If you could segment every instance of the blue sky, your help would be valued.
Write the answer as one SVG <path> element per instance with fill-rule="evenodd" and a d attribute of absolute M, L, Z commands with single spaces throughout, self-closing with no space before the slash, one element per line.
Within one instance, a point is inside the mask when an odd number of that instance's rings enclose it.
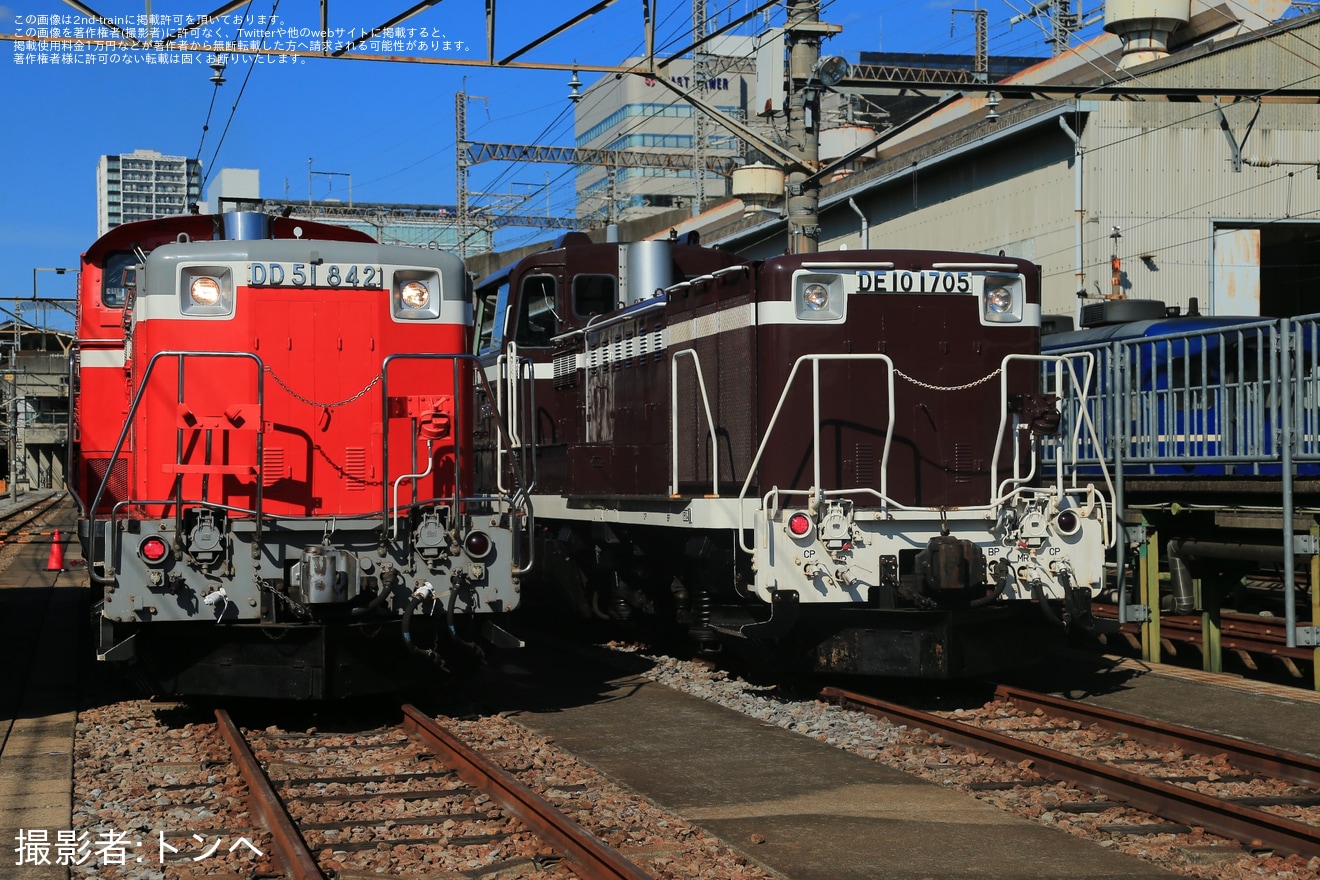
<path fill-rule="evenodd" d="M 191 64 L 16 64 L 16 42 L 0 41 L 0 85 L 5 121 L 0 128 L 0 166 L 8 171 L 0 193 L 0 299 L 32 294 L 35 267 L 77 266 L 79 254 L 96 238 L 95 170 L 99 156 L 142 149 L 202 159 L 204 176 L 224 166 L 260 170 L 262 197 L 307 198 L 309 158 L 313 163 L 312 195 L 345 199 L 351 174 L 354 200 L 432 204 L 455 203 L 455 92 L 486 98 L 469 103 L 468 139 L 478 141 L 571 145 L 573 133 L 566 72 L 324 60 L 231 65 L 219 90 L 210 83 L 211 70 L 200 53 Z M 949 13 L 975 5 L 967 0 L 936 0 L 920 3 L 867 0 L 823 0 L 821 18 L 845 28 L 824 47 L 855 62 L 861 50 L 970 54 L 974 47 L 972 16 Z M 619 0 L 613 6 L 518 59 L 537 63 L 615 64 L 643 49 L 640 2 Z M 573 214 L 572 170 L 555 165 L 490 165 L 474 167 L 469 188 L 479 191 L 534 194 L 530 210 Z M 476 0 L 447 0 L 401 24 L 450 43 L 436 51 L 396 49 L 399 54 L 484 58 L 484 4 Z M 561 3 L 501 0 L 496 57 L 510 54 L 593 4 L 588 0 Z M 1041 24 L 1008 22 L 1027 6 L 1026 0 L 988 2 L 991 55 L 1047 55 Z M 319 3 L 310 0 L 261 0 L 235 10 L 217 35 L 198 43 L 233 37 L 237 20 L 247 11 L 245 29 L 260 37 L 260 17 L 274 12 L 283 26 L 319 30 Z M 333 0 L 330 27 L 371 28 L 413 5 L 412 0 Z M 0 0 L 0 33 L 25 33 L 45 15 L 82 18 L 75 8 L 55 0 Z M 656 0 L 656 46 L 672 52 L 691 44 L 691 1 Z M 220 5 L 214 0 L 156 0 L 151 6 L 154 15 L 200 16 Z M 138 16 L 147 8 L 143 0 L 88 0 L 88 5 L 107 17 Z M 717 0 L 707 5 L 710 21 L 723 23 L 760 5 L 750 0 Z M 39 296 L 73 296 L 72 278 L 36 271 Z M 511 245 L 549 236 L 544 230 L 502 230 L 497 245 Z M 772 24 L 783 23 L 782 6 L 773 9 Z M 596 75 L 580 75 L 588 86 Z"/>

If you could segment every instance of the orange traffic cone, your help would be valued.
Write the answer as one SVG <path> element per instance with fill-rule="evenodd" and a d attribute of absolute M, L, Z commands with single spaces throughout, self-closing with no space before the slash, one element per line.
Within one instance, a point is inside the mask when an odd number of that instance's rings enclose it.
<path fill-rule="evenodd" d="M 57 528 L 54 532 L 52 545 L 46 568 L 47 571 L 64 571 L 64 560 L 60 532 Z"/>

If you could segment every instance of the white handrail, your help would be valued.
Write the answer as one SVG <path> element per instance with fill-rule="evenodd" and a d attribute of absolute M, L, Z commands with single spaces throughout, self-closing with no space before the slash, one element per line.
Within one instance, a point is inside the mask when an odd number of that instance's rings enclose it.
<path fill-rule="evenodd" d="M 678 496 L 678 424 L 677 413 L 678 401 L 677 362 L 680 357 L 691 356 L 696 370 L 698 385 L 704 408 L 711 444 L 712 472 L 712 497 L 719 497 L 718 461 L 719 455 L 718 438 L 714 424 L 700 360 L 696 351 L 689 348 L 673 353 L 671 361 L 671 406 L 670 410 L 671 432 L 671 473 L 670 496 Z"/>
<path fill-rule="evenodd" d="M 765 430 L 738 497 L 740 503 L 744 500 L 783 407 L 799 368 L 805 362 L 813 362 L 813 411 L 815 415 L 813 429 L 813 470 L 815 481 L 813 493 L 819 490 L 821 478 L 820 406 L 819 361 L 878 360 L 887 365 L 886 377 L 889 409 L 881 465 L 881 490 L 882 505 L 888 506 L 887 482 L 889 458 L 894 429 L 895 387 L 893 361 L 885 354 L 855 354 L 814 354 L 801 356 L 796 360 L 784 385 L 778 402 Z M 747 553 L 755 552 L 745 543 L 744 506 L 739 503 L 739 546 Z"/>

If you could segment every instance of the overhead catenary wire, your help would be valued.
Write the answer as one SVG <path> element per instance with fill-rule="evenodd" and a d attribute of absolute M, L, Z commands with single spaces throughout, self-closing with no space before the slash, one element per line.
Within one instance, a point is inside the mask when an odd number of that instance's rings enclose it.
<path fill-rule="evenodd" d="M 201 135 L 193 161 L 200 162 L 202 152 L 220 88 L 225 83 L 223 78 L 218 71 L 216 76 L 212 78 L 213 86 L 206 117 L 203 123 Z M 251 6 L 250 1 L 245 8 L 236 29 L 236 33 L 241 33 Z"/>
<path fill-rule="evenodd" d="M 249 65 L 238 94 L 233 103 L 218 142 L 201 180 L 201 191 L 205 190 L 206 183 L 222 148 L 226 137 L 253 72 L 257 65 L 254 63 Z M 263 49 L 271 28 L 281 0 L 274 0 L 270 13 L 258 47 Z M 242 23 L 240 21 L 239 32 L 241 33 Z M 243 18 L 246 19 L 246 10 Z"/>

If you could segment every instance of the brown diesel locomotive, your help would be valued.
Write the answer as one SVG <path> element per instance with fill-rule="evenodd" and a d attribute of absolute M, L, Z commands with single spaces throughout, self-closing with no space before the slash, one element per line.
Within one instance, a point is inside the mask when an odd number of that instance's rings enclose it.
<path fill-rule="evenodd" d="M 599 244 L 572 232 L 551 249 L 527 257 L 478 284 L 478 352 L 495 398 L 479 400 L 479 412 L 503 414 L 513 433 L 511 451 L 478 432 L 478 475 L 497 492 L 510 455 L 527 465 L 536 520 L 538 578 L 585 616 L 665 624 L 706 645 L 731 644 L 791 666 L 846 673 L 940 678 L 979 673 L 1029 659 L 1068 625 L 1085 625 L 1116 527 L 1102 478 L 1078 479 L 1069 463 L 1079 437 L 1058 435 L 1060 399 L 1081 387 L 1068 366 L 1040 354 L 1040 269 L 1026 260 L 953 252 L 870 250 L 785 255 L 759 262 L 677 239 Z"/>

